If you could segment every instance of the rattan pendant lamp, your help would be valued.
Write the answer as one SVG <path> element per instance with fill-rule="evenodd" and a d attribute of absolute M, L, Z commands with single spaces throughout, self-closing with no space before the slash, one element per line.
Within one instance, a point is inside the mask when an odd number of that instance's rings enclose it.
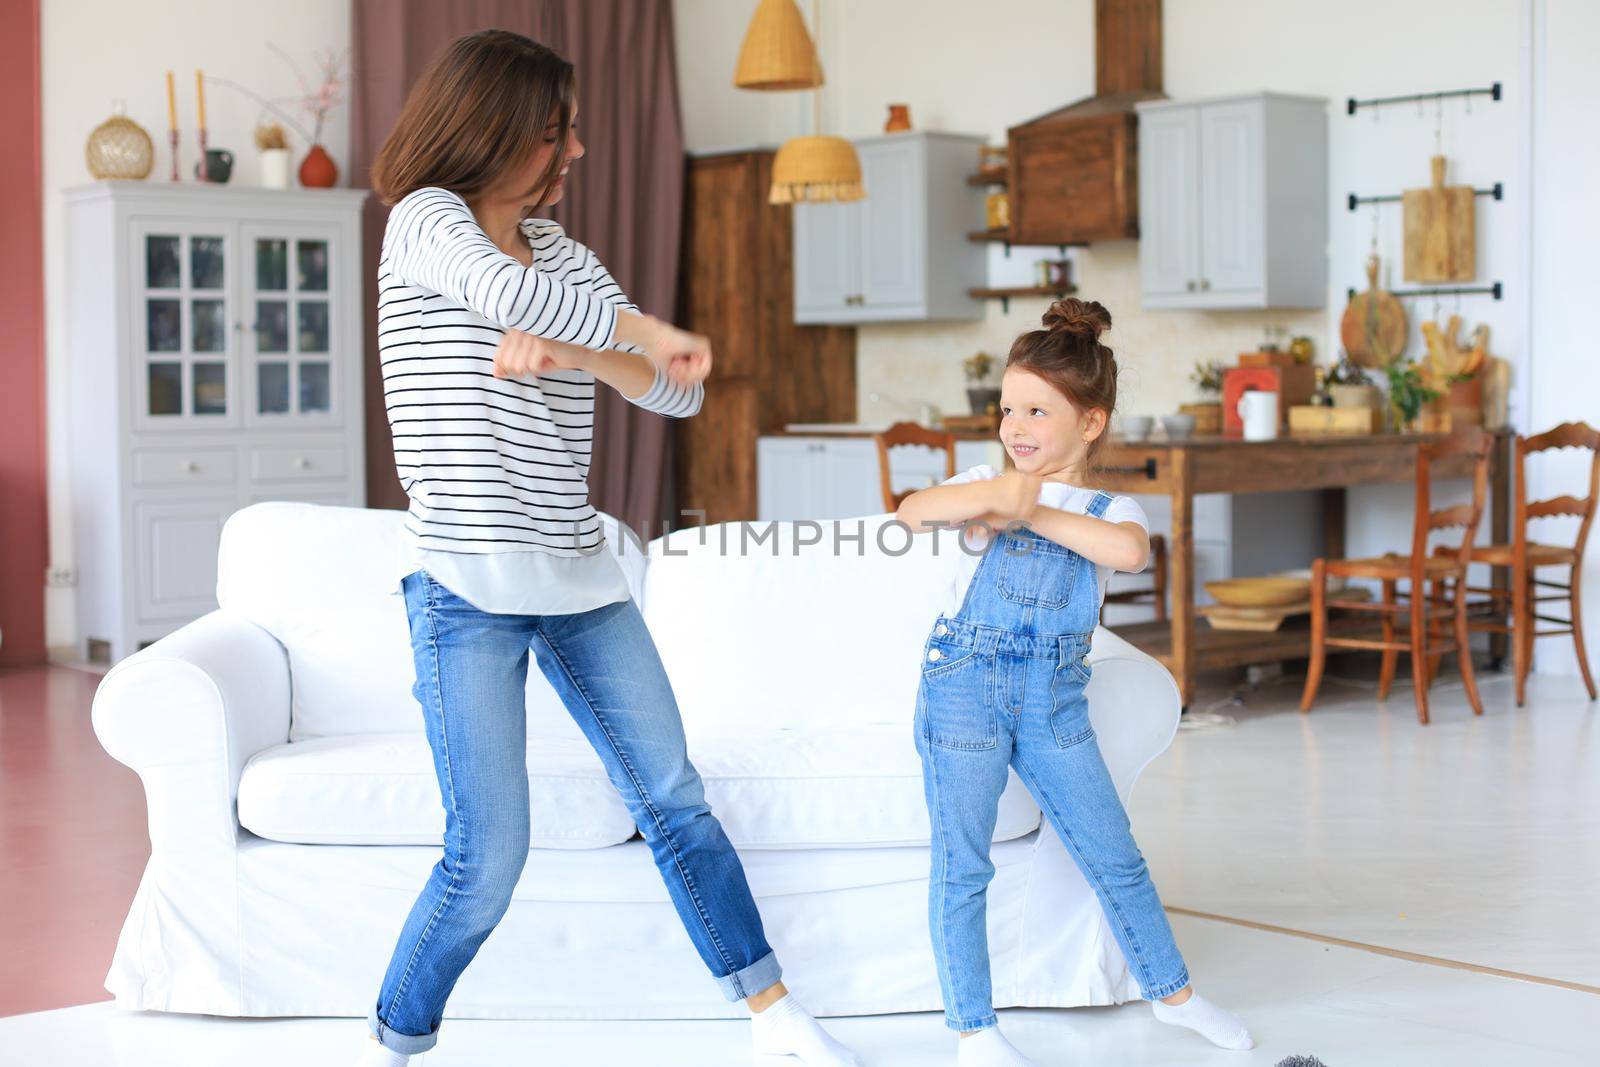
<path fill-rule="evenodd" d="M 824 81 L 816 48 L 794 0 L 761 0 L 745 36 L 733 81 L 736 87 L 767 91 L 810 89 L 813 94 L 813 135 L 789 139 L 775 154 L 769 198 L 770 203 L 845 201 L 858 200 L 864 197 L 859 160 L 853 146 L 846 139 L 820 135 L 820 88 Z M 820 29 L 820 0 L 816 17 Z"/>

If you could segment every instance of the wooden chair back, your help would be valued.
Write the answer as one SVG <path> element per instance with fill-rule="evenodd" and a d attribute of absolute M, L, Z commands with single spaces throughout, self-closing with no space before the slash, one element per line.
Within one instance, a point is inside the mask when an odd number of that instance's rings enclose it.
<path fill-rule="evenodd" d="M 896 447 L 912 445 L 942 449 L 946 453 L 945 478 L 953 477 L 956 471 L 955 438 L 951 433 L 934 430 L 912 422 L 898 422 L 874 436 L 878 452 L 881 489 L 886 511 L 895 512 L 900 504 L 913 490 L 896 493 L 892 491 L 890 460 L 890 450 Z"/>
<path fill-rule="evenodd" d="M 1433 531 L 1458 527 L 1462 530 L 1461 542 L 1450 551 L 1435 553 L 1452 555 L 1463 568 L 1468 563 L 1486 501 L 1489 458 L 1493 440 L 1491 435 L 1474 426 L 1440 441 L 1424 443 L 1418 449 L 1415 514 L 1411 561 L 1414 580 L 1421 581 L 1424 560 L 1428 555 L 1428 537 Z M 1471 502 L 1435 510 L 1431 509 L 1431 480 L 1433 465 L 1459 455 L 1471 457 L 1473 486 Z"/>
<path fill-rule="evenodd" d="M 1516 477 L 1513 540 L 1515 550 L 1526 551 L 1528 519 L 1563 515 L 1579 517 L 1580 523 L 1575 546 L 1577 559 L 1583 560 L 1588 536 L 1600 497 L 1600 430 L 1581 422 L 1567 422 L 1540 434 L 1516 438 Z M 1591 451 L 1590 476 L 1587 496 L 1580 499 L 1569 494 L 1531 502 L 1527 500 L 1527 457 L 1533 453 L 1571 447 Z"/>

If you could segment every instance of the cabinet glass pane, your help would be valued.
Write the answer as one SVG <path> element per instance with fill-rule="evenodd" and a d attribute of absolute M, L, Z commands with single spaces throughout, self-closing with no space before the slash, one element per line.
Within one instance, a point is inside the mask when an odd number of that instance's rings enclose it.
<path fill-rule="evenodd" d="M 181 302 L 176 299 L 149 299 L 147 303 L 147 350 L 153 352 L 173 352 L 181 350 Z"/>
<path fill-rule="evenodd" d="M 321 240 L 298 240 L 297 245 L 298 267 L 297 288 L 302 291 L 328 291 L 328 242 Z"/>
<path fill-rule="evenodd" d="M 218 362 L 196 362 L 193 366 L 193 380 L 194 408 L 196 414 L 226 414 L 226 395 L 225 364 Z"/>
<path fill-rule="evenodd" d="M 301 362 L 299 367 L 300 375 L 299 403 L 301 413 L 327 413 L 331 409 L 330 392 L 330 367 L 326 361 Z"/>
<path fill-rule="evenodd" d="M 327 301 L 300 301 L 298 307 L 298 351 L 305 353 L 322 353 L 329 351 L 329 313 Z"/>
<path fill-rule="evenodd" d="M 219 299 L 197 299 L 191 302 L 191 347 L 194 352 L 223 352 L 225 347 L 223 301 Z"/>
<path fill-rule="evenodd" d="M 280 414 L 287 413 L 289 409 L 289 371 L 288 364 L 281 362 L 264 362 L 257 365 L 258 412 L 262 414 Z"/>
<path fill-rule="evenodd" d="M 222 289 L 224 281 L 223 239 L 218 236 L 195 236 L 190 239 L 191 288 L 200 289 Z"/>
<path fill-rule="evenodd" d="M 257 351 L 262 352 L 284 353 L 288 351 L 289 326 L 288 321 L 288 305 L 286 301 L 269 301 L 257 301 Z"/>
<path fill-rule="evenodd" d="M 267 291 L 279 291 L 288 289 L 287 241 L 283 239 L 256 239 L 256 289 Z"/>
<path fill-rule="evenodd" d="M 148 410 L 150 415 L 182 415 L 182 364 L 175 362 L 151 362 L 148 367 Z"/>
<path fill-rule="evenodd" d="M 146 239 L 146 285 L 151 288 L 177 288 L 180 284 L 180 267 L 179 238 L 175 236 L 148 235 Z"/>

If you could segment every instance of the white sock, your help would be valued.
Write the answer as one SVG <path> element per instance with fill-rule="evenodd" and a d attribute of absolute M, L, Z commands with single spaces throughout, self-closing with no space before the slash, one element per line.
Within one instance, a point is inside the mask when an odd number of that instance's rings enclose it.
<path fill-rule="evenodd" d="M 960 1067 L 1035 1067 L 1035 1063 L 1025 1057 L 1009 1043 L 996 1025 L 978 1031 L 959 1039 L 957 1060 Z"/>
<path fill-rule="evenodd" d="M 1151 1002 L 1156 1018 L 1163 1022 L 1189 1028 L 1199 1033 L 1216 1046 L 1232 1050 L 1248 1050 L 1254 1047 L 1253 1038 L 1239 1017 L 1221 1008 L 1195 992 L 1191 992 L 1190 998 L 1178 1006 L 1169 1005 L 1157 1000 Z"/>
<path fill-rule="evenodd" d="M 862 1067 L 862 1062 L 853 1051 L 830 1036 L 791 995 L 786 995 L 763 1011 L 752 1013 L 753 1049 L 758 1054 L 772 1056 L 794 1056 L 807 1067 Z"/>
<path fill-rule="evenodd" d="M 363 1043 L 364 1049 L 356 1067 L 408 1067 L 413 1057 L 392 1050 L 382 1045 L 369 1033 Z"/>

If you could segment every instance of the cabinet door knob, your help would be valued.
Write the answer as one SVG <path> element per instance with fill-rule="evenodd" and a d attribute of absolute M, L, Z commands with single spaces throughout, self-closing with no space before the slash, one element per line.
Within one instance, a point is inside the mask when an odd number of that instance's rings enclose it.
<path fill-rule="evenodd" d="M 311 464 L 310 460 L 306 457 L 296 457 L 294 463 L 296 468 L 303 470 L 310 468 Z"/>
<path fill-rule="evenodd" d="M 1202 291 L 1210 290 L 1210 280 L 1202 278 L 1200 282 L 1200 287 Z"/>
<path fill-rule="evenodd" d="M 183 471 L 190 473 L 194 473 L 199 470 L 199 466 L 197 462 L 192 460 L 188 460 L 183 463 Z"/>
<path fill-rule="evenodd" d="M 1196 282 L 1192 279 L 1187 281 L 1186 286 L 1187 291 L 1192 292 L 1196 290 Z"/>

